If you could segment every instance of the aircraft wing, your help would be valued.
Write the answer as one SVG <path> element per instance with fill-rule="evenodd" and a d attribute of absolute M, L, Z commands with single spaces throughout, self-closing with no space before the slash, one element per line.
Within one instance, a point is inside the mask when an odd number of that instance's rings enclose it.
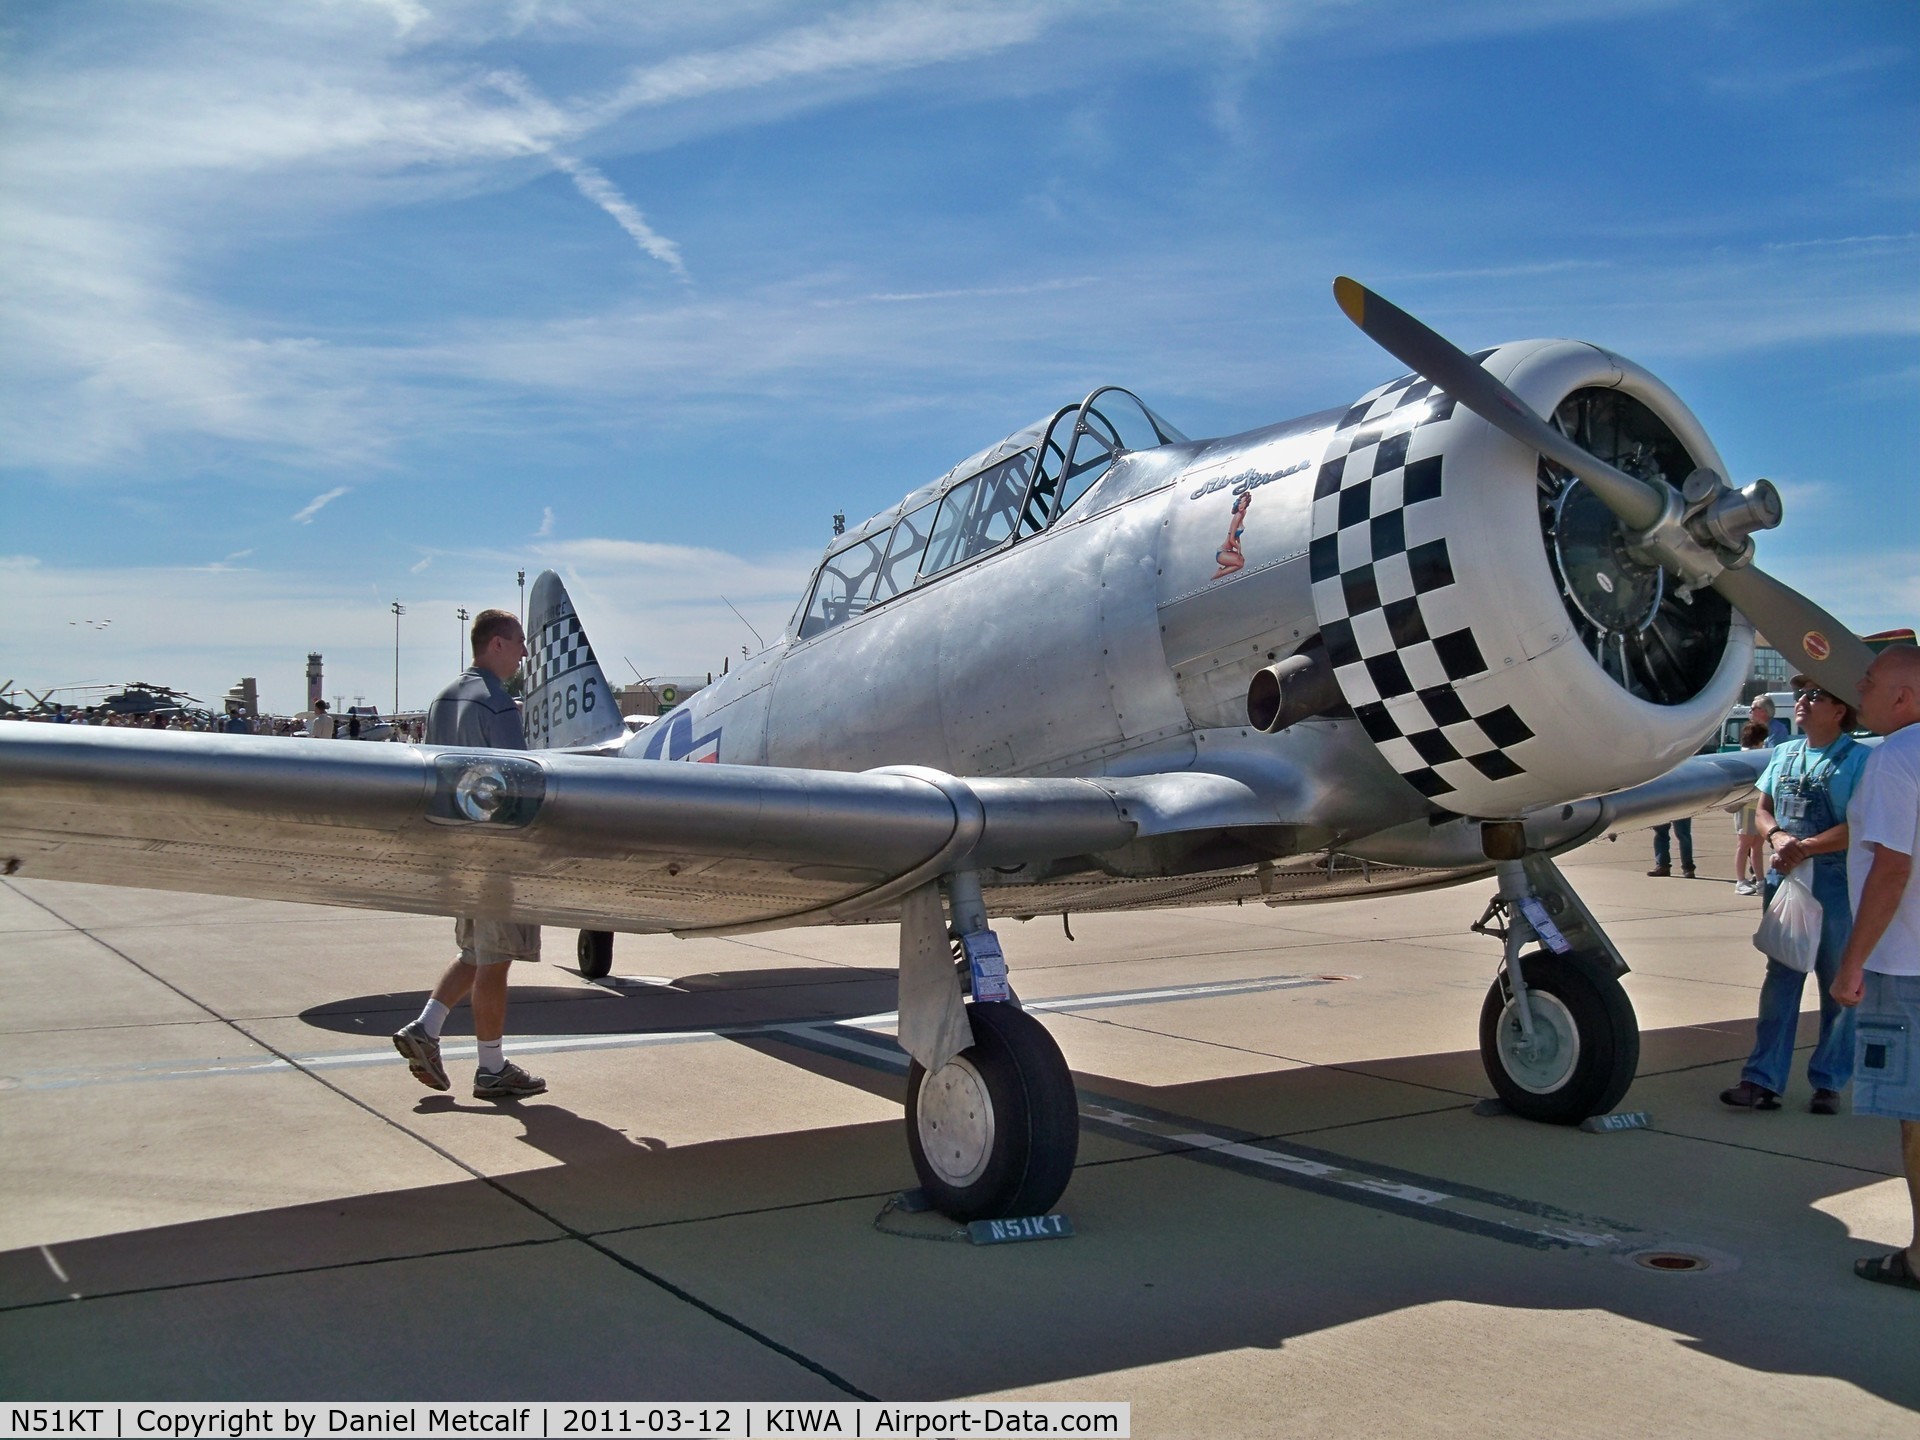
<path fill-rule="evenodd" d="M 641 931 L 764 928 L 870 916 L 971 853 L 973 865 L 1021 865 L 1112 849 L 1159 825 L 1260 813 L 1249 788 L 1219 776 L 1154 777 L 1135 801 L 1124 782 L 1053 779 L 965 780 L 915 768 L 859 773 L 619 760 L 587 756 L 14 724 L 0 727 L 0 873 L 432 914 L 471 914 L 579 927 Z"/>
<path fill-rule="evenodd" d="M 449 749 L 12 723 L 0 727 L 0 874 L 430 914 L 471 914 L 586 929 L 730 932 L 889 917 L 900 896 L 958 866 L 1029 870 L 995 893 L 1016 911 L 1126 907 L 1194 898 L 1192 880 L 1120 880 L 1080 861 L 1160 836 L 1267 826 L 1310 799 L 1282 773 L 1254 782 L 1198 771 L 1100 778 L 967 778 L 909 766 L 862 773 L 615 759 L 587 754 Z M 1745 755 L 1698 757 L 1646 786 L 1528 816 L 1533 843 L 1554 852 L 1611 830 L 1725 803 L 1750 787 L 1757 765 Z M 1477 823 L 1464 818 L 1437 826 L 1424 819 L 1350 843 L 1350 853 L 1401 872 L 1360 876 L 1360 889 L 1452 883 L 1485 871 Z M 1327 884 L 1326 866 L 1301 856 L 1326 899 L 1353 887 Z M 1257 897 L 1274 881 L 1239 876 Z"/>

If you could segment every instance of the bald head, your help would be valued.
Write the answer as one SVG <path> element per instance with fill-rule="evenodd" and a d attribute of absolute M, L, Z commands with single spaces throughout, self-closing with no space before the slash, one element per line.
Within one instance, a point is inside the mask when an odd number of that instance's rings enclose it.
<path fill-rule="evenodd" d="M 1873 662 L 1858 686 L 1861 699 L 1859 714 L 1862 723 L 1877 733 L 1886 735 L 1920 721 L 1920 648 L 1909 644 L 1889 646 Z"/>

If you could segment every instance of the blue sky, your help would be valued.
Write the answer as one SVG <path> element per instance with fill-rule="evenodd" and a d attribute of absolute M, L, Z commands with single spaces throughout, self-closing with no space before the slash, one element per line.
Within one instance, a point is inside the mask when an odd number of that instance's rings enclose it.
<path fill-rule="evenodd" d="M 458 606 L 513 605 L 515 568 L 562 570 L 613 673 L 700 673 L 756 641 L 722 596 L 772 639 L 840 509 L 856 521 L 1016 427 L 1104 382 L 1127 384 L 1193 436 L 1229 433 L 1349 401 L 1398 369 L 1339 316 L 1328 282 L 1350 272 L 1470 348 L 1539 334 L 1591 338 L 1654 369 L 1700 414 L 1740 483 L 1766 473 L 1787 496 L 1787 524 L 1762 540 L 1762 561 L 1862 630 L 1920 621 L 1920 7 L 1912 4 L 1212 2 L 1160 4 L 735 3 L 150 3 L 12 5 L 0 12 L 0 676 L 40 685 L 150 677 L 210 698 L 249 673 L 272 708 L 297 706 L 306 651 L 327 654 L 330 692 L 392 701 L 393 599 L 402 601 L 401 702 L 422 704 L 454 667 Z"/>

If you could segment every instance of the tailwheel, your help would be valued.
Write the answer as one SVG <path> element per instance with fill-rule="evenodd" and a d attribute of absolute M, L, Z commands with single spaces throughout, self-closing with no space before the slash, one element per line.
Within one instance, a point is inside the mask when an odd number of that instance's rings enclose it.
<path fill-rule="evenodd" d="M 1640 1038 L 1636 1017 L 1618 978 L 1577 960 L 1541 951 L 1525 955 L 1521 962 L 1533 1033 L 1530 1042 L 1521 1024 L 1515 995 L 1504 972 L 1497 977 L 1484 1003 L 1479 1027 L 1483 1063 L 1498 1096 L 1514 1114 L 1548 1123 L 1574 1125 L 1591 1116 L 1608 1113 L 1622 1100 L 1636 1073 Z"/>
<path fill-rule="evenodd" d="M 613 932 L 583 930 L 578 933 L 577 950 L 578 972 L 587 979 L 603 979 L 610 973 L 613 953 Z"/>
<path fill-rule="evenodd" d="M 1077 1156 L 1078 1113 L 1071 1073 L 1049 1032 L 1026 1013 L 1004 1003 L 976 1003 L 967 1007 L 975 1042 L 931 1076 L 917 1061 L 910 1067 L 907 1106 L 908 1142 L 916 1174 L 935 1208 L 960 1222 L 1047 1213 L 1066 1189 Z"/>

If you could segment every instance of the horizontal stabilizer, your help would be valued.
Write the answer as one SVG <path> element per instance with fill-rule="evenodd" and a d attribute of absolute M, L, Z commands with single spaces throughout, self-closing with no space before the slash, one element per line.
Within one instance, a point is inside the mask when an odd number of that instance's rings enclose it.
<path fill-rule="evenodd" d="M 618 706 L 562 580 L 551 570 L 540 573 L 533 584 L 528 623 L 528 687 L 525 696 L 523 718 L 528 748 L 538 750 L 569 749 L 597 744 L 624 732 Z"/>

